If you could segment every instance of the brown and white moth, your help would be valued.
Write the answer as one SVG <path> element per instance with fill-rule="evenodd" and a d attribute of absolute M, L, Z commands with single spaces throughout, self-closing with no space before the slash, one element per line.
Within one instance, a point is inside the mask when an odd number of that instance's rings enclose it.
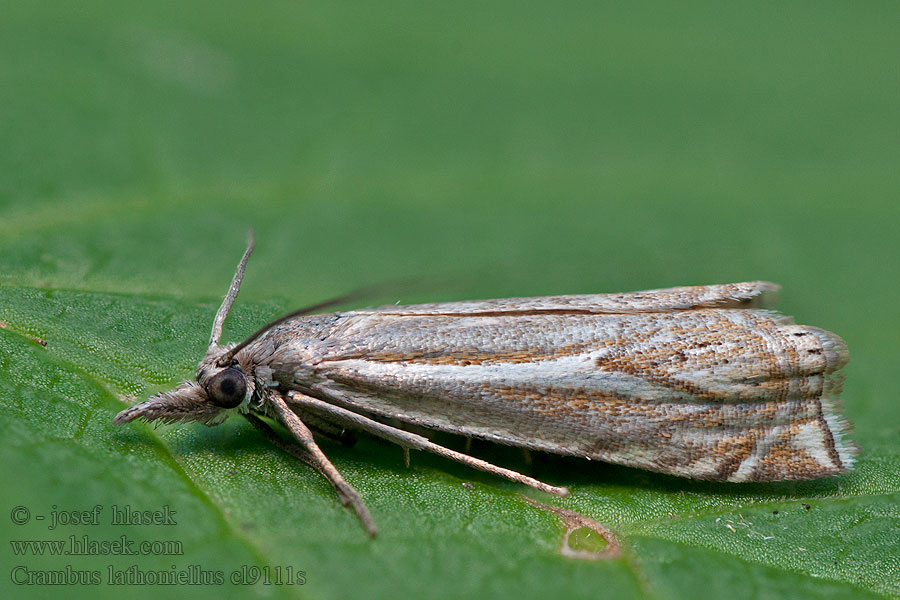
<path fill-rule="evenodd" d="M 616 463 L 684 477 L 737 482 L 811 479 L 839 475 L 852 467 L 857 448 L 844 437 L 848 424 L 835 411 L 842 380 L 835 373 L 849 361 L 846 345 L 837 335 L 818 328 L 794 324 L 790 318 L 765 308 L 774 298 L 778 286 L 764 282 L 685 287 L 618 294 L 578 295 L 423 304 L 308 315 L 335 303 L 326 303 L 279 318 L 236 345 L 219 346 L 222 326 L 239 289 L 253 244 L 251 240 L 213 325 L 209 348 L 193 380 L 118 413 L 116 425 L 135 420 L 219 424 L 232 415 L 242 415 L 274 442 L 318 469 L 334 486 L 345 505 L 352 505 L 372 536 L 376 526 L 356 491 L 346 482 L 316 444 L 312 431 L 334 438 L 358 429 L 413 449 L 426 450 L 547 492 L 565 496 L 569 491 L 439 445 L 422 436 L 387 424 L 385 419 L 519 447 Z M 303 447 L 288 444 L 259 417 L 278 419 Z"/>

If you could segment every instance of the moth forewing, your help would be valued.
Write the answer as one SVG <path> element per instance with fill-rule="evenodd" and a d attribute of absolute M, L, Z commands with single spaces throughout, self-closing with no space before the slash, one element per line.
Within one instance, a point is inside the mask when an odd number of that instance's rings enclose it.
<path fill-rule="evenodd" d="M 314 315 L 299 311 L 269 324 L 236 346 L 218 346 L 223 323 L 239 289 L 251 242 L 214 322 L 209 351 L 199 366 L 196 379 L 121 412 L 114 421 L 198 421 L 214 426 L 232 414 L 242 414 L 269 439 L 281 439 L 255 415 L 278 419 L 305 449 L 291 452 L 322 472 L 374 536 L 375 527 L 357 492 L 346 483 L 313 439 L 312 431 L 339 438 L 344 430 L 362 430 L 405 447 L 429 451 L 551 493 L 564 494 L 568 491 L 436 444 L 429 439 L 382 422 L 381 418 L 525 448 L 606 461 L 684 477 L 733 481 L 770 481 L 827 477 L 851 469 L 856 448 L 845 437 L 847 423 L 836 413 L 841 380 L 836 373 L 848 360 L 847 348 L 837 335 L 814 327 L 795 325 L 790 318 L 767 309 L 779 288 L 767 282 L 685 287 L 631 293 L 504 299 L 400 306 Z"/>
<path fill-rule="evenodd" d="M 533 310 L 487 316 L 404 313 L 401 306 L 386 314 L 372 311 L 343 313 L 335 321 L 323 345 L 295 347 L 285 338 L 277 358 L 297 389 L 347 409 L 372 413 L 427 427 L 533 449 L 608 461 L 688 477 L 734 481 L 804 479 L 840 474 L 852 464 L 853 447 L 842 439 L 844 426 L 833 410 L 840 384 L 832 374 L 846 363 L 847 351 L 839 337 L 819 329 L 793 325 L 776 313 L 754 309 L 699 309 L 628 314 L 534 314 Z M 312 356 L 316 369 L 303 369 L 303 356 Z"/>

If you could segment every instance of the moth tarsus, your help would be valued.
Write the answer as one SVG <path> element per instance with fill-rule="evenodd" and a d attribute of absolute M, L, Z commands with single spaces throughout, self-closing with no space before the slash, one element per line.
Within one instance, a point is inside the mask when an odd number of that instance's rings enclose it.
<path fill-rule="evenodd" d="M 426 437 L 382 422 L 391 421 L 534 450 L 599 460 L 690 478 L 741 482 L 809 479 L 838 475 L 851 468 L 857 449 L 844 438 L 848 425 L 836 412 L 841 380 L 837 372 L 848 360 L 847 348 L 837 335 L 814 327 L 795 325 L 791 319 L 766 308 L 774 299 L 777 285 L 759 282 L 675 288 L 630 293 L 520 298 L 400 306 L 310 315 L 350 298 L 337 299 L 293 312 L 265 326 L 237 345 L 219 345 L 223 324 L 238 292 L 253 245 L 252 237 L 213 324 L 208 350 L 193 379 L 118 413 L 116 425 L 134 420 L 218 424 L 232 415 L 242 415 L 269 440 L 319 470 L 335 488 L 344 504 L 353 507 L 367 531 L 374 536 L 375 524 L 360 497 L 318 447 L 312 432 L 347 442 L 361 430 L 411 449 L 425 450 L 548 493 L 564 495 L 569 491 L 468 455 L 439 445 Z M 276 418 L 301 446 L 288 444 L 260 418 Z"/>

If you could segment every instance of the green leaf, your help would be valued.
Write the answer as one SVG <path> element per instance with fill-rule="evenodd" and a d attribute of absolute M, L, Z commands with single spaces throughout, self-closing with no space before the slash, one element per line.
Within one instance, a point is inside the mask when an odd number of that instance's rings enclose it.
<path fill-rule="evenodd" d="M 866 11 L 817 3 L 746 7 L 721 3 L 563 6 L 538 3 L 251 4 L 238 2 L 119 3 L 96 0 L 77 4 L 6 3 L 0 25 L 0 128 L 0 462 L 3 466 L 4 597 L 42 597 L 56 589 L 75 597 L 361 597 L 855 598 L 900 596 L 900 459 L 897 412 L 898 224 L 899 82 L 887 57 L 900 54 L 895 6 Z M 782 311 L 842 335 L 852 351 L 843 400 L 862 451 L 856 471 L 837 480 L 742 486 L 696 482 L 626 468 L 536 454 L 532 465 L 515 449 L 474 443 L 473 454 L 572 489 L 570 498 L 557 499 L 418 452 L 407 470 L 398 447 L 365 437 L 352 449 L 323 442 L 325 451 L 370 507 L 381 533 L 372 541 L 319 474 L 272 447 L 246 424 L 113 427 L 110 421 L 123 406 L 192 376 L 208 340 L 211 321 L 252 225 L 259 243 L 224 337 L 233 341 L 287 310 L 371 284 L 389 284 L 384 303 L 624 290 L 768 278 L 783 285 Z M 610 529 L 622 544 L 622 556 L 598 562 L 567 558 L 560 551 L 566 529 L 559 518 L 523 498 L 581 513 Z M 71 541 L 157 542 L 148 555 L 24 553 L 24 541 Z M 174 512 L 174 524 L 112 524 L 113 507 Z M 201 585 L 163 585 L 146 580 L 179 576 Z M 583 530 L 571 543 L 599 551 Z"/>
<path fill-rule="evenodd" d="M 304 570 L 312 595 L 334 596 L 355 590 L 378 596 L 416 590 L 423 580 L 454 595 L 488 590 L 498 594 L 521 585 L 550 594 L 580 595 L 585 586 L 600 584 L 624 594 L 688 596 L 683 586 L 700 582 L 724 591 L 747 579 L 746 597 L 787 593 L 798 586 L 809 593 L 858 596 L 865 590 L 897 593 L 894 565 L 900 486 L 897 455 L 864 455 L 856 472 L 841 479 L 797 484 L 739 485 L 701 483 L 582 461 L 543 457 L 534 466 L 535 475 L 573 487 L 570 499 L 539 498 L 601 521 L 622 539 L 624 557 L 599 563 L 560 558 L 563 527 L 558 519 L 525 503 L 520 494 L 542 495 L 433 457 L 416 455 L 406 471 L 399 448 L 367 439 L 352 449 L 326 444 L 326 452 L 362 494 L 381 527 L 379 538 L 370 542 L 351 512 L 341 508 L 328 484 L 308 467 L 272 448 L 244 422 L 215 427 L 111 427 L 112 416 L 123 407 L 120 389 L 142 397 L 163 384 L 190 377 L 192 361 L 203 354 L 208 324 L 216 306 L 137 296 L 39 290 L 6 286 L 0 292 L 8 327 L 0 331 L 3 443 L 0 458 L 15 485 L 4 492 L 6 506 L 26 506 L 33 514 L 103 507 L 100 525 L 49 529 L 35 521 L 11 529 L 15 539 L 65 539 L 87 535 L 95 539 L 178 540 L 185 554 L 177 557 L 80 557 L 71 561 L 80 569 L 126 569 L 134 564 L 145 570 L 187 569 L 191 564 L 230 575 L 246 566 Z M 177 526 L 113 526 L 109 522 L 113 505 L 154 511 L 165 506 L 177 512 Z M 232 327 L 246 331 L 269 316 L 272 310 L 246 303 L 233 314 Z M 527 470 L 515 452 L 476 446 L 476 452 Z M 60 568 L 60 557 L 18 559 L 34 570 Z M 355 575 L 350 582 L 342 577 L 350 564 Z M 294 595 L 296 589 L 278 588 L 278 594 Z"/>

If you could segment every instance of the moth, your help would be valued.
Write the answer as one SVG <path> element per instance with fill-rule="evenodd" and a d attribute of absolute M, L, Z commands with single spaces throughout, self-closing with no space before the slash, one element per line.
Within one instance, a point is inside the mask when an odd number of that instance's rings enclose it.
<path fill-rule="evenodd" d="M 214 321 L 209 346 L 194 378 L 118 413 L 115 425 L 135 420 L 219 424 L 231 416 L 242 416 L 274 443 L 316 468 L 332 483 L 344 505 L 352 506 L 370 535 L 377 531 L 367 507 L 317 445 L 314 434 L 346 440 L 355 430 L 374 434 L 408 449 L 425 450 L 548 493 L 566 496 L 567 490 L 451 449 L 395 425 L 406 424 L 529 449 L 610 462 L 683 477 L 734 482 L 800 480 L 840 475 L 852 467 L 857 449 L 845 436 L 849 424 L 836 412 L 842 377 L 836 373 L 848 362 L 848 348 L 839 336 L 815 327 L 794 324 L 791 318 L 765 308 L 774 301 L 778 286 L 762 281 L 608 294 L 499 299 L 397 306 L 318 314 L 336 300 L 297 311 L 266 325 L 238 344 L 219 345 L 223 324 L 237 295 L 253 245 L 252 237 Z M 279 420 L 300 445 L 290 444 L 267 424 L 266 419 Z"/>

